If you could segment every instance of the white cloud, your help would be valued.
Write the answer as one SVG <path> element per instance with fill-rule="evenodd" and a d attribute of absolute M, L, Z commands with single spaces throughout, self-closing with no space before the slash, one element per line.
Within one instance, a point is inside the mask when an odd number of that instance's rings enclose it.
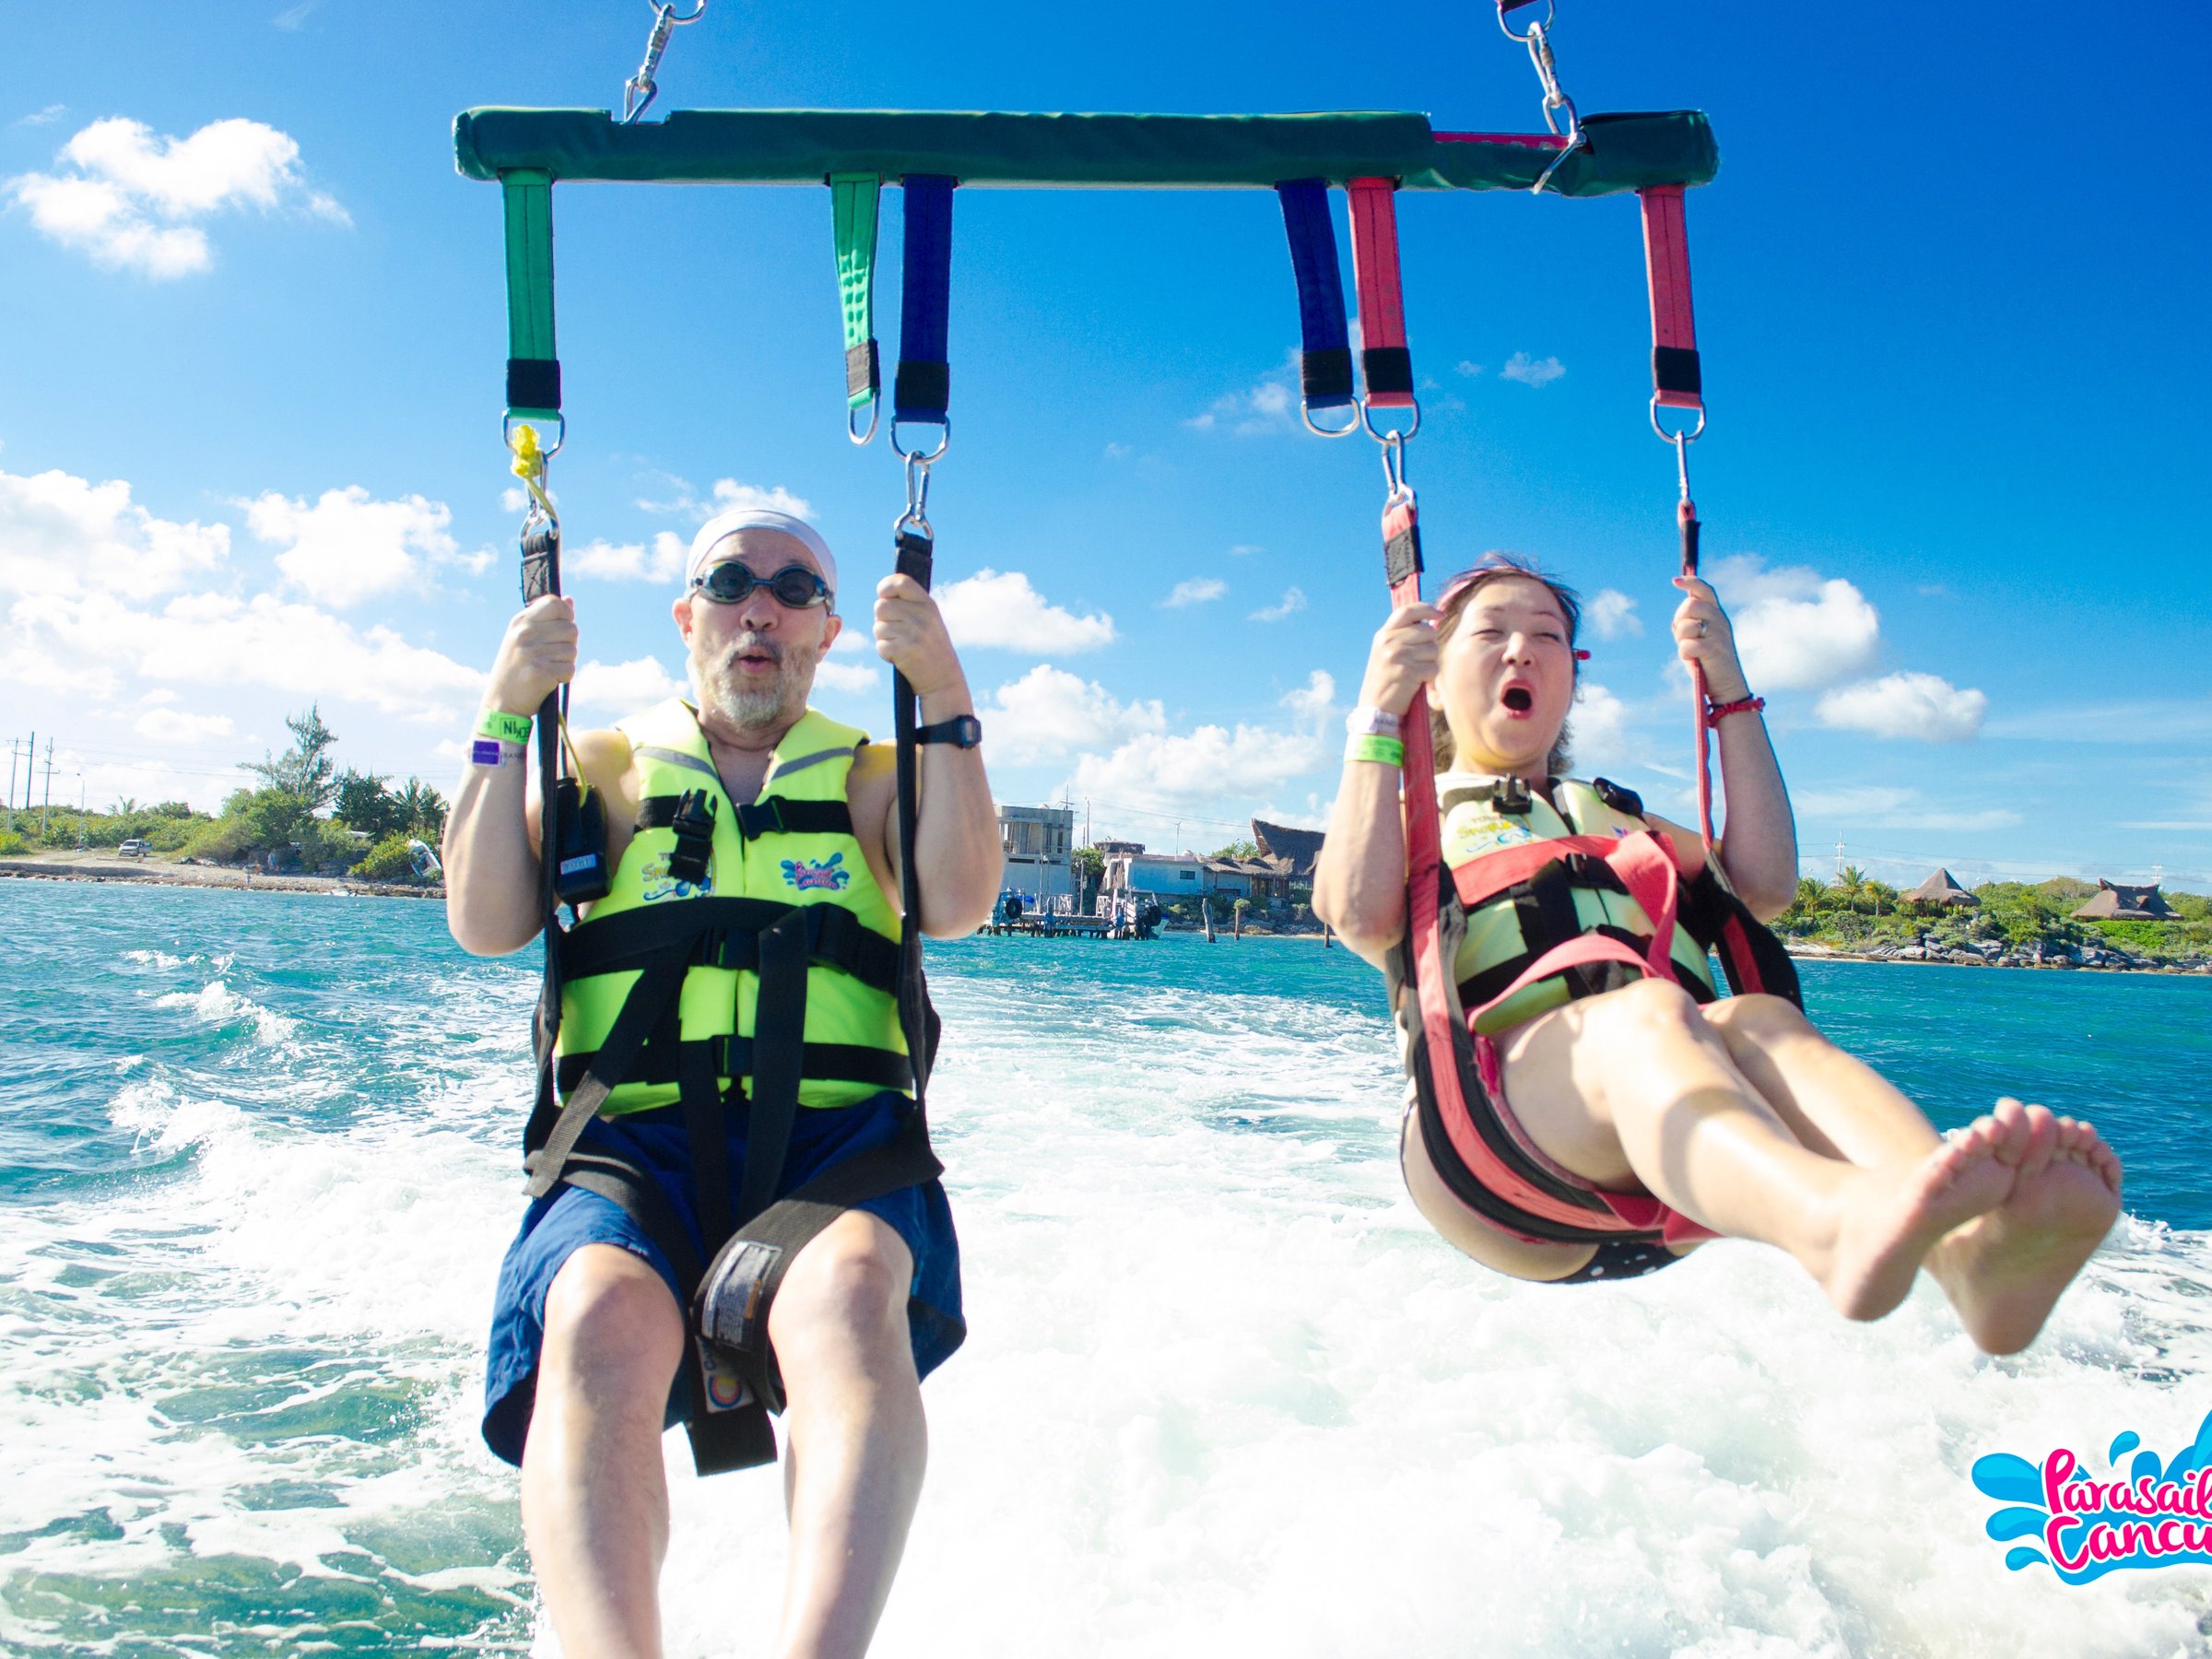
<path fill-rule="evenodd" d="M 102 698 L 115 695 L 125 677 L 186 685 L 257 685 L 300 695 L 368 703 L 385 712 L 428 721 L 457 718 L 482 686 L 482 672 L 411 642 L 382 623 L 358 629 L 323 610 L 263 594 L 248 601 L 209 593 L 177 597 L 158 612 L 134 609 L 106 592 L 86 595 L 39 594 L 17 600 L 0 634 L 0 661 L 12 675 Z M 66 681 L 18 672 L 26 664 L 41 664 L 65 671 Z"/>
<path fill-rule="evenodd" d="M 117 479 L 96 484 L 56 470 L 29 477 L 0 472 L 0 592 L 68 594 L 89 588 L 122 588 L 139 594 L 165 593 L 224 564 L 231 547 L 229 527 L 160 520 L 132 501 L 130 484 Z"/>
<path fill-rule="evenodd" d="M 1318 720 L 1325 719 L 1335 704 L 1335 684 L 1333 677 L 1324 670 L 1316 669 L 1311 672 L 1305 685 L 1289 690 L 1279 700 L 1282 706 L 1290 709 L 1300 716 Z"/>
<path fill-rule="evenodd" d="M 233 723 L 228 716 L 190 713 L 167 707 L 158 706 L 150 709 L 134 723 L 133 730 L 138 735 L 160 743 L 186 745 L 233 735 Z"/>
<path fill-rule="evenodd" d="M 501 491 L 500 505 L 503 511 L 512 513 L 522 513 L 528 505 L 530 498 L 525 490 L 519 486 L 512 486 Z"/>
<path fill-rule="evenodd" d="M 1300 587 L 1293 586 L 1287 589 L 1278 604 L 1252 612 L 1249 619 L 1267 623 L 1278 622 L 1306 608 L 1307 599 Z"/>
<path fill-rule="evenodd" d="M 1584 777 L 1629 770 L 1644 764 L 1644 751 L 1650 747 L 1632 735 L 1630 709 L 1616 694 L 1603 685 L 1585 679 L 1579 688 L 1571 717 L 1571 763 L 1574 775 Z"/>
<path fill-rule="evenodd" d="M 1262 545 L 1253 544 L 1235 544 L 1227 550 L 1231 557 L 1244 557 L 1265 552 L 1265 548 Z"/>
<path fill-rule="evenodd" d="M 1500 371 L 1501 378 L 1520 382 L 1534 388 L 1541 388 L 1562 377 L 1567 371 L 1556 356 L 1548 356 L 1541 359 L 1534 359 L 1525 350 L 1514 353 Z"/>
<path fill-rule="evenodd" d="M 1736 555 L 1714 562 L 1707 574 L 1732 616 L 1744 669 L 1751 684 L 1762 690 L 1815 688 L 1835 683 L 1872 661 L 1880 641 L 1878 611 L 1852 582 L 1840 579 L 1825 579 L 1805 566 L 1768 569 L 1757 555 Z"/>
<path fill-rule="evenodd" d="M 1079 748 L 1120 742 L 1133 736 L 1165 732 L 1166 719 L 1163 705 L 1159 700 L 1122 703 L 1100 685 L 1049 665 L 1039 665 L 1020 678 L 1000 686 L 982 712 L 992 757 L 1018 764 L 1057 757 Z"/>
<path fill-rule="evenodd" d="M 1133 452 L 1130 445 L 1117 441 L 1109 441 L 1103 448 L 1103 457 L 1109 460 L 1119 460 L 1127 458 Z"/>
<path fill-rule="evenodd" d="M 2023 819 L 2018 811 L 2004 808 L 1978 809 L 1928 804 L 1914 789 L 1879 785 L 1849 785 L 1837 788 L 1807 790 L 1793 798 L 1796 819 L 1835 826 L 1871 826 L 1887 829 L 1967 831 L 1983 831 L 2018 826 Z"/>
<path fill-rule="evenodd" d="M 262 123 L 236 118 L 214 122 L 183 139 L 157 135 L 141 122 L 112 116 L 91 124 L 65 144 L 56 159 L 69 170 L 53 174 L 29 172 L 7 181 L 7 192 L 28 211 L 37 230 L 60 245 L 84 250 L 100 265 L 166 280 L 206 270 L 214 261 L 208 236 L 197 222 L 229 209 L 251 207 L 265 212 L 290 207 L 341 225 L 351 221 L 335 199 L 308 186 L 299 167 L 299 145 L 288 135 Z"/>
<path fill-rule="evenodd" d="M 1050 603 L 1031 586 L 1025 573 L 985 569 L 937 591 L 936 599 L 954 641 L 963 648 L 998 648 L 1037 654 L 1073 654 L 1102 648 L 1118 637 L 1111 616 L 1100 611 L 1080 616 Z"/>
<path fill-rule="evenodd" d="M 1948 743 L 1968 741 L 1978 735 L 1989 706 L 1986 695 L 1978 689 L 1957 688 L 1936 675 L 1906 671 L 1838 688 L 1824 695 L 1816 707 L 1816 717 L 1827 727 L 1867 732 L 1877 736 Z"/>
<path fill-rule="evenodd" d="M 675 678 L 658 659 L 647 656 L 612 665 L 594 660 L 580 665 L 571 688 L 571 701 L 580 707 L 614 711 L 620 716 L 635 712 L 686 691 L 686 685 Z"/>
<path fill-rule="evenodd" d="M 656 532 L 650 548 L 641 543 L 610 544 L 602 539 L 562 553 L 563 572 L 609 581 L 641 581 L 667 583 L 677 582 L 684 571 L 688 544 L 670 531 Z"/>
<path fill-rule="evenodd" d="M 449 508 L 418 495 L 386 502 L 375 500 L 359 485 L 327 490 L 312 504 L 271 491 L 245 503 L 249 527 L 260 541 L 284 547 L 275 561 L 289 582 L 323 603 L 343 609 L 371 596 L 418 584 L 422 575 L 418 557 L 459 561 L 463 558 L 445 528 L 452 519 Z"/>
<path fill-rule="evenodd" d="M 18 127 L 35 127 L 52 124 L 66 112 L 67 105 L 61 103 L 52 103 L 38 111 L 18 118 L 11 125 Z"/>
<path fill-rule="evenodd" d="M 1599 639 L 1611 640 L 1626 635 L 1641 637 L 1644 631 L 1641 618 L 1634 615 L 1638 601 L 1618 590 L 1607 588 L 1601 590 L 1589 600 L 1583 609 L 1583 615 Z"/>
<path fill-rule="evenodd" d="M 1293 350 L 1285 364 L 1247 389 L 1224 394 L 1214 401 L 1206 411 L 1183 423 L 1195 430 L 1210 430 L 1221 426 L 1241 437 L 1294 430 L 1299 423 L 1299 399 L 1292 387 L 1298 370 L 1298 355 Z"/>
<path fill-rule="evenodd" d="M 1285 731 L 1240 724 L 1232 729 L 1207 724 L 1184 735 L 1148 732 L 1128 740 L 1108 755 L 1086 754 L 1079 759 L 1072 780 L 1075 794 L 1095 795 L 1131 808 L 1155 812 L 1221 807 L 1224 803 L 1260 800 L 1322 763 L 1325 758 L 1323 738 L 1312 729 Z"/>
<path fill-rule="evenodd" d="M 1483 371 L 1482 366 L 1471 360 L 1462 359 L 1455 366 L 1456 372 L 1462 376 L 1470 378 L 1477 376 Z"/>
<path fill-rule="evenodd" d="M 702 500 L 689 481 L 669 473 L 653 475 L 669 487 L 670 500 L 661 501 L 640 497 L 634 503 L 640 510 L 650 513 L 688 518 L 699 524 L 724 511 L 740 508 L 769 509 L 812 521 L 811 503 L 781 486 L 764 488 L 726 477 L 715 480 L 707 498 Z"/>
<path fill-rule="evenodd" d="M 1178 582 L 1169 596 L 1159 603 L 1161 608 L 1180 608 L 1210 602 L 1223 596 L 1229 591 L 1226 582 L 1217 578 L 1193 578 Z"/>

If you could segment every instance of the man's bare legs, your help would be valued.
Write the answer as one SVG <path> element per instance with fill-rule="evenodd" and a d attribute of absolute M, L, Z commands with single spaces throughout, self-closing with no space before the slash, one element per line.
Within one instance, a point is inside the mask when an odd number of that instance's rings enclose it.
<path fill-rule="evenodd" d="M 2006 1202 L 1945 1238 L 1925 1261 L 1978 1345 L 1991 1353 L 2015 1353 L 2033 1340 L 2059 1295 L 2105 1236 L 2117 1214 L 2122 1173 L 2117 1158 L 2090 1125 L 2008 1098 L 1995 1103 L 1998 1157 L 2017 1172 Z M 1832 1145 L 1839 1155 L 1865 1166 L 1922 1158 L 1939 1137 L 1915 1107 L 1877 1073 L 1827 1041 L 1792 1004 L 1768 995 L 1727 999 L 1704 1010 L 1740 1070 L 1809 1146 Z"/>
<path fill-rule="evenodd" d="M 919 1499 L 926 1460 L 926 1429 L 906 1313 L 913 1258 L 896 1230 L 865 1211 L 848 1211 L 807 1245 L 792 1265 L 771 1311 L 770 1330 L 787 1393 L 785 1488 L 792 1538 L 778 1659 L 845 1659 L 864 1653 L 885 1605 Z"/>
<path fill-rule="evenodd" d="M 771 1328 L 786 1389 L 786 1491 L 792 1537 L 779 1659 L 845 1659 L 864 1653 L 886 1601 L 921 1489 L 927 1440 L 905 1312 L 912 1259 L 902 1239 L 877 1218 L 857 1210 L 844 1215 L 800 1252 L 771 1311 Z M 549 1615 L 568 1659 L 657 1659 L 662 1650 L 657 1583 L 670 1529 L 661 1443 L 665 1407 L 686 1340 L 679 1310 L 656 1271 L 630 1253 L 606 1244 L 581 1248 L 558 1272 L 548 1296 L 535 1409 L 523 1463 L 524 1525 Z"/>
<path fill-rule="evenodd" d="M 618 1246 L 594 1243 L 578 1250 L 559 1270 L 548 1293 L 534 1411 L 523 1460 L 522 1503 L 525 1535 L 547 1611 L 568 1659 L 656 1659 L 662 1651 L 657 1581 L 669 1539 L 668 1502 L 661 1448 L 665 1405 L 683 1349 L 682 1322 L 675 1299 L 653 1266 Z"/>
<path fill-rule="evenodd" d="M 1517 1028 L 1500 1044 L 1507 1098 L 1523 1127 L 1549 1157 L 1603 1188 L 1631 1191 L 1638 1183 L 1679 1211 L 1723 1234 L 1776 1244 L 1804 1265 L 1847 1318 L 1877 1319 L 1903 1300 L 1924 1256 L 1947 1232 L 2003 1202 L 2015 1174 L 1997 1156 L 1998 1124 L 1985 1117 L 1952 1142 L 1934 1141 L 1916 1158 L 1864 1168 L 1807 1147 L 1735 1065 L 1723 1038 L 1679 987 L 1647 979 L 1600 997 L 1581 1000 Z"/>

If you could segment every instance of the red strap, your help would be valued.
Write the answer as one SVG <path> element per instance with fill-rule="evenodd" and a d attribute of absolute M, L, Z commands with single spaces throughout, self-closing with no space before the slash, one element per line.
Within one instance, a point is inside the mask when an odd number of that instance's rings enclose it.
<path fill-rule="evenodd" d="M 1684 211 L 1684 186 L 1658 185 L 1640 190 L 1654 349 L 1696 352 L 1696 341 Z M 1701 410 L 1701 394 L 1696 391 L 1661 388 L 1655 391 L 1656 402 L 1667 406 Z"/>
<path fill-rule="evenodd" d="M 1453 868 L 1453 883 L 1462 901 L 1470 911 L 1528 877 L 1547 865 L 1578 853 L 1599 858 L 1609 858 L 1618 842 L 1611 837 L 1569 836 L 1512 845 L 1482 853 Z"/>
<path fill-rule="evenodd" d="M 1407 347 L 1403 302 L 1394 206 L 1395 180 L 1371 177 L 1352 179 L 1347 186 L 1351 219 L 1356 289 L 1362 349 Z M 1414 401 L 1410 393 L 1371 394 L 1369 401 L 1379 406 L 1405 406 Z"/>
<path fill-rule="evenodd" d="M 1650 972 L 1670 979 L 1672 938 L 1678 909 L 1679 871 L 1672 843 L 1655 832 L 1647 831 L 1626 837 L 1568 836 L 1514 845 L 1479 855 L 1453 870 L 1454 886 L 1463 904 L 1472 910 L 1535 874 L 1546 865 L 1577 853 L 1605 860 L 1619 875 L 1631 898 L 1643 909 L 1653 931 L 1649 958 Z"/>

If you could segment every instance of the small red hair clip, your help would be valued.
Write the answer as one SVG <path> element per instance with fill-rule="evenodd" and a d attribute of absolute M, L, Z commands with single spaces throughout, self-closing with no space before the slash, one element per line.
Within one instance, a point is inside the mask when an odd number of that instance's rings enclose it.
<path fill-rule="evenodd" d="M 1577 662 L 1586 662 L 1591 660 L 1591 653 L 1587 649 L 1575 648 L 1572 654 Z"/>

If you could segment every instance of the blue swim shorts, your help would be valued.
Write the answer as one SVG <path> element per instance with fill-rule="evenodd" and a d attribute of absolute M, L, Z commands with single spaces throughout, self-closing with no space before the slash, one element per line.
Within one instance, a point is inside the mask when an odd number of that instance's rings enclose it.
<path fill-rule="evenodd" d="M 547 1298 L 557 1272 L 575 1250 L 601 1242 L 629 1250 L 657 1270 L 682 1309 L 684 1298 L 672 1265 L 625 1210 L 596 1194 L 563 1185 L 531 1204 L 500 1267 L 489 1340 L 482 1433 L 493 1453 L 519 1466 L 534 1406 Z M 939 1181 L 893 1191 L 856 1206 L 880 1218 L 903 1238 L 914 1260 L 910 1324 L 917 1370 L 925 1377 L 965 1339 L 958 1244 L 948 1203 Z M 888 1091 L 847 1108 L 801 1108 L 794 1122 L 778 1196 L 790 1193 L 843 1158 L 888 1142 L 913 1106 L 908 1096 Z M 696 1213 L 681 1107 L 675 1105 L 594 1121 L 581 1145 L 625 1158 L 654 1177 L 702 1257 L 706 1254 Z M 742 1113 L 728 1118 L 728 1167 L 733 1184 L 742 1179 L 747 1128 Z M 688 1415 L 689 1394 L 680 1371 L 673 1379 L 665 1423 L 672 1428 Z"/>

